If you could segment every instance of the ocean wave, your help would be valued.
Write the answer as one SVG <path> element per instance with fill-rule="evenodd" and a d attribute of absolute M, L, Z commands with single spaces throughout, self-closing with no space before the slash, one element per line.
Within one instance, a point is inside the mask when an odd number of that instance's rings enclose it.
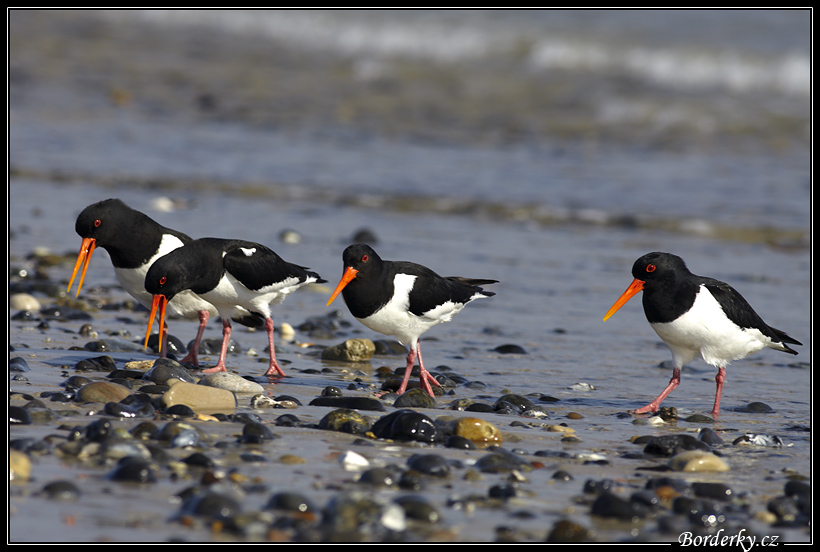
<path fill-rule="evenodd" d="M 597 27 L 606 28 L 609 11 L 596 12 L 598 26 L 590 25 L 589 13 L 572 18 L 572 10 L 562 12 L 559 22 L 549 20 L 550 11 L 540 11 L 537 18 L 527 11 L 505 10 L 501 12 L 416 10 L 407 11 L 363 10 L 119 10 L 100 12 L 110 18 L 131 18 L 158 25 L 200 27 L 279 41 L 290 47 L 362 59 L 408 58 L 434 63 L 468 63 L 491 61 L 519 67 L 524 72 L 544 73 L 555 70 L 586 73 L 595 72 L 641 80 L 651 85 L 694 91 L 721 88 L 735 93 L 758 92 L 808 98 L 811 92 L 811 51 L 802 52 L 785 43 L 778 51 L 759 52 L 744 48 L 744 44 L 710 43 L 699 36 L 688 41 L 677 39 L 666 46 L 639 36 L 630 40 L 628 26 L 617 32 L 598 32 Z M 727 28 L 750 23 L 731 17 L 731 11 L 723 23 Z M 777 42 L 777 33 L 785 32 L 778 26 L 770 31 L 769 42 Z M 624 17 L 611 21 L 612 26 L 624 25 Z M 767 14 L 760 13 L 761 25 Z M 562 31 L 554 32 L 560 22 Z M 655 17 L 664 17 L 662 10 Z"/>

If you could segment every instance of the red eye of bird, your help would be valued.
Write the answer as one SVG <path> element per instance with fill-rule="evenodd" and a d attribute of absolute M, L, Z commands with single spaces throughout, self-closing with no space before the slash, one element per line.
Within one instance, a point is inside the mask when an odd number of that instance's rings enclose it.
<path fill-rule="evenodd" d="M 361 258 L 362 262 L 367 262 L 369 260 L 369 256 L 366 254 Z"/>
<path fill-rule="evenodd" d="M 99 227 L 102 223 L 101 219 L 96 219 L 94 222 L 94 226 L 97 227 Z"/>
<path fill-rule="evenodd" d="M 649 264 L 648 266 L 647 264 L 646 271 L 649 272 L 653 272 L 656 270 L 656 266 L 653 264 Z"/>
<path fill-rule="evenodd" d="M 164 276 L 160 278 L 159 283 L 160 285 L 164 285 L 165 284 L 167 280 Z"/>

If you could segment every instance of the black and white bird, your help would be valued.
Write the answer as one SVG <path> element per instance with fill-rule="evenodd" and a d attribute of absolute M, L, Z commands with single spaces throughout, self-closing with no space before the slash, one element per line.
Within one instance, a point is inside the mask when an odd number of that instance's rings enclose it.
<path fill-rule="evenodd" d="M 82 267 L 77 289 L 79 295 L 93 252 L 97 246 L 107 250 L 113 265 L 116 278 L 125 291 L 147 308 L 151 308 L 152 296 L 145 290 L 145 277 L 149 268 L 157 259 L 191 241 L 191 237 L 183 233 L 163 226 L 141 212 L 131 208 L 119 199 L 107 199 L 87 206 L 76 219 L 75 230 L 83 240 L 67 290 L 70 291 L 75 278 Z M 209 316 L 218 314 L 216 308 L 190 291 L 177 295 L 169 306 L 170 315 L 199 320 L 199 327 L 193 345 L 182 362 L 189 362 L 198 367 L 197 351 Z M 262 320 L 239 308 L 233 315 L 236 321 L 251 326 L 261 326 Z M 167 326 L 161 326 L 160 354 L 164 356 L 167 351 Z"/>
<path fill-rule="evenodd" d="M 683 365 L 699 355 L 709 364 L 718 368 L 716 378 L 716 394 L 711 416 L 718 417 L 722 391 L 725 379 L 725 367 L 733 360 L 741 359 L 766 347 L 792 354 L 798 354 L 786 344 L 803 345 L 784 332 L 767 325 L 740 294 L 729 285 L 721 281 L 692 274 L 680 257 L 669 253 L 655 252 L 644 255 L 635 262 L 632 269 L 633 282 L 605 315 L 604 322 L 635 295 L 643 290 L 643 306 L 649 324 L 672 352 L 674 365 L 672 378 L 667 386 L 655 400 L 633 412 L 644 413 L 657 411 L 661 403 L 680 383 L 680 372 Z"/>
<path fill-rule="evenodd" d="M 237 307 L 241 307 L 264 318 L 264 324 L 270 347 L 270 361 L 266 376 L 285 376 L 284 372 L 276 361 L 273 332 L 274 327 L 270 305 L 280 303 L 291 293 L 307 284 L 326 282 L 319 275 L 302 267 L 287 262 L 266 246 L 246 240 L 211 238 L 201 238 L 190 242 L 159 259 L 149 268 L 144 281 L 145 289 L 153 296 L 148 331 L 149 335 L 156 311 L 160 312 L 160 325 L 164 322 L 166 306 L 182 293 L 191 291 L 216 307 L 223 323 L 223 341 L 217 366 L 203 371 L 209 374 L 226 370 L 225 362 L 231 331 L 230 313 Z"/>
<path fill-rule="evenodd" d="M 437 324 L 449 321 L 471 301 L 496 295 L 478 286 L 496 283 L 496 280 L 442 277 L 426 267 L 412 262 L 383 260 L 369 245 L 355 244 L 346 248 L 343 254 L 344 274 L 327 304 L 331 304 L 340 292 L 352 315 L 365 326 L 377 332 L 394 337 L 410 349 L 406 359 L 406 370 L 398 394 L 405 393 L 416 358 L 419 365 L 421 388 L 434 397 L 431 384 L 441 386 L 425 368 L 421 355 L 419 341 L 420 336 Z"/>

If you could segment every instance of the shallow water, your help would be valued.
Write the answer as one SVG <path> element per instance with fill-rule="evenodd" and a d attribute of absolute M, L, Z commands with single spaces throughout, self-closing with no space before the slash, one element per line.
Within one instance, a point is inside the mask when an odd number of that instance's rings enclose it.
<path fill-rule="evenodd" d="M 604 324 L 600 318 L 631 281 L 630 266 L 641 254 L 658 249 L 682 255 L 693 272 L 732 282 L 767 322 L 805 343 L 795 358 L 768 349 L 729 366 L 719 428 L 731 439 L 749 430 L 788 438 L 791 447 L 732 457 L 733 471 L 714 477 L 759 500 L 780 493 L 788 469 L 811 478 L 809 432 L 811 418 L 810 167 L 807 147 L 797 123 L 774 129 L 776 148 L 758 119 L 743 132 L 744 152 L 725 144 L 731 117 L 718 121 L 715 132 L 653 128 L 662 139 L 651 145 L 644 135 L 622 144 L 632 125 L 608 125 L 594 141 L 574 133 L 565 140 L 557 128 L 496 136 L 492 128 L 520 125 L 503 107 L 476 120 L 454 110 L 452 123 L 420 108 L 413 95 L 393 94 L 427 126 L 420 130 L 390 105 L 345 103 L 334 73 L 320 71 L 348 64 L 288 42 L 288 66 L 274 73 L 293 114 L 246 88 L 231 93 L 232 56 L 272 51 L 267 41 L 284 39 L 238 33 L 210 36 L 218 50 L 196 32 L 167 33 L 161 24 L 143 30 L 136 18 L 97 19 L 86 14 L 12 16 L 9 220 L 10 267 L 31 267 L 26 257 L 36 248 L 76 253 L 80 239 L 73 231 L 75 216 L 88 204 L 114 195 L 166 225 L 196 236 L 238 237 L 266 243 L 290 261 L 311 267 L 330 282 L 326 290 L 299 292 L 274 309 L 275 321 L 294 324 L 339 308 L 352 323 L 349 334 L 378 338 L 351 319 L 343 304 L 325 305 L 341 269 L 341 251 L 358 228 L 374 230 L 382 257 L 418 261 L 443 274 L 497 279 L 495 297 L 473 303 L 452 322 L 429 331 L 423 342 L 425 360 L 487 385 L 481 393 L 458 387 L 455 398 L 538 392 L 561 399 L 548 407 L 557 421 L 573 410 L 585 417 L 569 423 L 583 440 L 579 448 L 608 455 L 610 466 L 572 465 L 575 481 L 563 488 L 548 482 L 553 469 L 533 471 L 528 485 L 537 492 L 514 507 L 539 513 L 530 522 L 509 512 L 501 522 L 497 512 L 445 510 L 445 524 L 456 541 L 492 542 L 497 525 L 510 524 L 542 541 L 547 527 L 563 513 L 598 528 L 601 541 L 631 539 L 629 529 L 599 523 L 582 508 L 566 511 L 587 477 L 633 480 L 637 463 L 619 457 L 633 435 L 657 432 L 616 415 L 649 402 L 667 383 L 671 370 L 657 366 L 671 356 L 648 325 L 635 299 Z M 124 488 L 102 480 L 99 471 L 60 464 L 52 457 L 35 464 L 34 481 L 11 502 L 10 540 L 62 541 L 217 540 L 224 537 L 168 523 L 173 494 L 186 484 L 164 481 L 148 490 Z M 349 479 L 328 453 L 354 447 L 350 435 L 278 427 L 271 458 L 292 449 L 308 460 L 295 479 L 290 466 L 241 466 L 242 472 L 269 485 L 313 494 L 319 504 Z M 52 323 L 48 330 L 12 321 L 8 341 L 29 362 L 28 383 L 11 382 L 12 391 L 31 393 L 56 388 L 67 374 L 60 366 L 94 355 L 66 350 L 88 341 L 78 335 L 80 322 Z M 805 102 L 799 92 L 756 85 L 743 92 L 715 82 L 693 94 L 706 105 L 722 105 L 732 97 L 750 113 L 758 102 L 797 121 Z M 285 345 L 287 379 L 269 391 L 295 395 L 306 405 L 324 386 L 348 382 L 340 372 L 317 375 L 301 371 L 329 366 L 294 346 Z M 682 385 L 663 403 L 684 412 L 709 412 L 714 393 L 714 369 L 697 360 L 684 370 Z M 104 250 L 96 251 L 81 297 L 123 300 Z M 86 491 L 81 501 L 64 506 L 29 493 L 57 477 L 83 480 Z M 562 447 L 551 434 L 511 427 L 509 416 L 487 415 L 527 452 Z M 99 331 L 126 331 L 139 340 L 147 322 L 144 311 L 122 318 L 99 311 L 92 322 Z M 449 489 L 431 488 L 426 498 L 438 505 L 471 487 L 459 479 Z M 251 356 L 235 355 L 231 366 L 243 375 L 261 375 L 264 366 Z M 322 90 L 312 104 L 298 93 L 300 75 L 305 92 L 322 81 L 337 94 L 334 106 Z M 237 329 L 234 336 L 247 349 L 264 350 L 264 334 Z M 774 407 L 775 414 L 750 416 L 732 409 L 758 399 Z M 792 37 L 780 43 L 770 36 L 767 60 L 799 49 Z M 12 426 L 9 436 L 43 436 L 56 430 L 48 426 Z M 63 261 L 46 275 L 64 288 L 73 264 Z M 360 377 L 369 384 L 379 363 L 402 366 L 400 359 L 380 359 L 362 367 Z M 186 342 L 195 332 L 194 323 L 173 320 L 171 331 Z M 327 409 L 304 406 L 295 413 L 306 421 L 319 421 Z M 527 355 L 499 355 L 491 349 L 509 342 L 523 346 Z M 431 105 L 450 103 L 438 85 L 430 87 Z M 295 230 L 303 237 L 297 245 L 279 240 L 283 229 Z M 421 65 L 446 82 L 437 58 Z M 371 54 L 354 57 L 358 64 L 391 58 Z M 786 530 L 790 540 L 809 540 L 804 531 Z M 141 29 L 154 40 L 136 51 Z M 468 454 L 438 447 L 435 453 L 469 458 Z M 732 45 L 750 57 L 752 46 L 740 40 Z M 202 108 L 206 95 L 216 98 L 216 110 Z M 205 337 L 219 337 L 219 326 L 212 321 Z M 393 77 L 404 89 L 413 79 L 403 74 Z M 115 353 L 118 362 L 147 356 Z M 160 207 L 165 197 L 177 201 L 171 211 Z M 571 387 L 580 381 L 595 387 L 589 392 Z M 380 460 L 391 461 L 391 451 L 379 449 Z M 481 492 L 497 481 L 491 476 L 479 486 Z M 650 534 L 640 538 L 664 540 L 670 536 Z M 345 108 L 362 115 L 348 120 Z M 611 68 L 599 71 L 605 84 Z M 213 81 L 200 71 L 213 69 Z"/>

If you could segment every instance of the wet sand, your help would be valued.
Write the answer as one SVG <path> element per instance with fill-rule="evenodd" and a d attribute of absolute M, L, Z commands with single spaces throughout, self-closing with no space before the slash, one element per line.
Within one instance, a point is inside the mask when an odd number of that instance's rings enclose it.
<path fill-rule="evenodd" d="M 80 239 L 73 232 L 75 217 L 86 204 L 116 196 L 167 225 L 197 236 L 239 237 L 266 243 L 287 259 L 310 267 L 334 284 L 341 272 L 341 251 L 358 228 L 372 229 L 382 257 L 418 261 L 442 273 L 500 280 L 494 298 L 472 304 L 453 321 L 424 335 L 425 360 L 486 387 L 458 386 L 424 413 L 432 417 L 476 415 L 502 429 L 505 449 L 514 450 L 536 468 L 521 475 L 518 496 L 489 504 L 465 496 L 485 497 L 517 475 L 474 472 L 473 466 L 486 452 L 377 440 L 309 427 L 276 427 L 275 419 L 287 411 L 307 424 L 318 423 L 331 409 L 308 404 L 331 384 L 347 395 L 369 396 L 381 385 L 374 372 L 382 366 L 402 367 L 403 357 L 381 357 L 359 366 L 330 363 L 294 344 L 281 343 L 288 379 L 265 388 L 271 396 L 290 395 L 302 402 L 295 410 L 258 411 L 240 396 L 238 412 L 258 415 L 279 438 L 253 449 L 265 462 L 236 462 L 216 443 L 234 442 L 242 425 L 232 422 L 193 422 L 210 437 L 203 448 L 242 488 L 244 513 L 258 512 L 274 491 L 294 491 L 310 497 L 320 508 L 344 491 L 357 490 L 387 502 L 408 492 L 394 488 L 369 488 L 340 466 L 339 456 L 352 449 L 376 464 L 405 466 L 412 453 L 431 452 L 457 462 L 446 480 L 429 479 L 419 495 L 441 513 L 442 521 L 429 527 L 414 525 L 400 535 L 403 540 L 438 542 L 544 541 L 555 524 L 565 517 L 593 531 L 590 541 L 676 541 L 679 534 L 663 528 L 668 506 L 634 524 L 592 515 L 586 481 L 612 479 L 618 496 L 628 497 L 658 475 L 728 484 L 738 496 L 738 512 L 723 529 L 736 532 L 739 528 L 796 542 L 810 541 L 810 529 L 774 523 L 766 508 L 793 478 L 811 483 L 810 258 L 807 224 L 760 225 L 751 233 L 741 212 L 729 236 L 687 228 L 685 215 L 667 227 L 580 210 L 551 219 L 490 208 L 470 209 L 443 194 L 426 204 L 368 184 L 366 194 L 340 176 L 325 144 L 334 143 L 333 155 L 367 158 L 345 140 L 369 135 L 325 127 L 348 112 L 336 105 L 309 109 L 295 102 L 304 91 L 291 88 L 277 115 L 262 109 L 268 100 L 253 101 L 253 86 L 243 86 L 244 99 L 192 80 L 214 73 L 168 62 L 162 84 L 136 78 L 147 64 L 163 62 L 149 52 L 108 49 L 99 46 L 131 43 L 104 40 L 112 28 L 77 17 L 69 27 L 45 17 L 37 46 L 12 62 L 12 135 L 9 216 L 10 291 L 30 290 L 45 307 L 67 303 L 65 290 Z M 668 382 L 670 353 L 648 326 L 636 299 L 605 324 L 600 318 L 632 279 L 628 270 L 639 255 L 658 248 L 681 255 L 693 271 L 735 284 L 766 321 L 805 343 L 795 358 L 768 349 L 729 366 L 722 417 L 714 424 L 681 421 L 649 426 L 625 413 L 650 401 Z M 77 463 L 46 454 L 32 456 L 32 478 L 11 484 L 9 525 L 11 542 L 88 542 L 289 540 L 295 531 L 234 532 L 204 519 L 181 524 L 179 493 L 195 484 L 197 475 L 162 474 L 156 483 L 137 486 L 107 480 L 112 466 Z M 100 335 L 140 342 L 148 322 L 145 310 L 93 310 L 89 321 L 52 319 L 43 311 L 30 320 L 9 321 L 10 358 L 23 357 L 31 369 L 9 384 L 12 392 L 35 396 L 59 390 L 77 362 L 98 353 L 70 350 L 92 341 L 79 333 L 88 321 Z M 728 444 L 715 448 L 732 467 L 729 472 L 688 474 L 658 472 L 668 459 L 644 456 L 632 436 L 696 432 L 711 426 Z M 70 429 L 103 417 L 99 406 L 45 403 L 57 415 L 31 425 L 11 425 L 10 439 L 63 440 Z M 676 407 L 681 417 L 710 411 L 715 371 L 698 360 L 684 370 L 682 384 L 663 405 Z M 456 398 L 491 403 L 507 393 L 559 399 L 544 404 L 549 420 L 495 413 L 468 413 L 446 409 Z M 129 301 L 116 283 L 106 253 L 96 252 L 80 299 L 89 305 Z M 330 288 L 299 292 L 274 309 L 274 321 L 297 326 L 311 317 L 327 315 Z M 270 178 L 236 146 L 264 137 L 290 146 L 291 170 Z M 238 329 L 234 336 L 248 354 L 231 355 L 228 366 L 239 375 L 258 378 L 264 371 L 265 334 Z M 227 45 L 201 56 L 190 36 L 161 34 L 155 44 L 213 64 L 218 74 L 230 67 Z M 374 138 L 372 152 L 392 152 L 393 174 L 413 174 L 414 141 L 431 137 L 402 129 L 410 155 L 403 159 L 401 139 L 382 149 Z M 380 338 L 355 322 L 340 303 L 333 305 L 351 325 L 320 339 L 297 332 L 296 340 L 326 347 L 348 337 Z M 46 498 L 41 490 L 52 480 L 76 481 L 83 494 L 68 503 Z M 88 39 L 75 66 L 47 53 L 78 33 Z M 730 445 L 747 433 L 779 436 L 787 447 Z M 194 323 L 172 320 L 171 332 L 186 342 L 196 332 Z M 565 423 L 580 440 L 569 444 L 543 426 Z M 127 361 L 155 357 L 139 351 L 110 353 L 120 367 Z M 55 265 L 39 264 L 31 255 L 41 247 L 61 257 Z M 446 137 L 460 144 L 474 126 L 463 120 Z M 746 413 L 735 410 L 755 400 L 771 405 L 773 413 Z M 512 342 L 527 354 L 502 355 L 492 349 Z M 281 232 L 290 229 L 302 235 L 298 244 L 281 241 Z M 375 127 L 384 131 L 397 113 L 388 109 Z M 622 157 L 641 164 L 644 152 L 627 148 Z M 96 81 L 108 64 L 112 75 L 135 80 Z M 212 320 L 205 337 L 219 338 L 219 324 Z M 560 483 L 551 477 L 565 469 L 573 479 Z M 241 41 L 231 46 L 246 54 L 253 44 Z M 165 198 L 176 202 L 170 212 L 158 207 Z M 300 457 L 302 464 L 285 463 L 286 453 Z M 686 161 L 657 166 L 677 171 Z M 282 77 L 289 87 L 311 84 Z M 349 174 L 369 173 L 363 162 Z M 114 420 L 130 428 L 140 420 Z M 291 70 L 306 60 L 289 60 Z"/>

